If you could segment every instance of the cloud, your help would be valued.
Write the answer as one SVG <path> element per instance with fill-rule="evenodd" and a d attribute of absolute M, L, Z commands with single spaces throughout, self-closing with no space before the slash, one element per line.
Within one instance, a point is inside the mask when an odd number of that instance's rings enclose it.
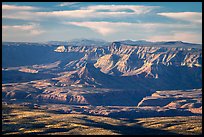
<path fill-rule="evenodd" d="M 45 11 L 47 10 L 40 11 L 38 7 L 28 6 L 24 6 L 8 5 L 2 4 L 2 19 L 15 19 L 34 22 L 41 22 L 45 23 L 49 21 L 53 21 L 52 25 L 48 24 L 46 28 L 46 36 L 42 35 L 45 31 L 41 28 L 39 24 L 33 24 L 15 25 L 11 26 L 7 25 L 2 26 L 3 30 L 3 36 L 10 36 L 10 39 L 24 39 L 29 38 L 32 40 L 31 36 L 36 36 L 35 39 L 39 38 L 51 36 L 49 32 L 53 31 L 54 32 L 56 28 L 60 28 L 58 34 L 65 34 L 69 32 L 76 34 L 78 34 L 74 36 L 77 37 L 80 32 L 80 36 L 88 34 L 87 36 L 97 37 L 101 37 L 105 39 L 111 40 L 116 39 L 139 39 L 162 40 L 180 40 L 196 42 L 201 41 L 202 33 L 201 34 L 202 26 L 202 13 L 198 12 L 162 12 L 158 13 L 159 6 L 128 5 L 97 5 L 83 6 L 73 10 L 63 10 Z M 60 7 L 69 6 L 75 4 L 75 2 L 64 2 L 55 6 L 62 6 Z M 164 17 L 175 19 L 174 23 L 164 23 Z M 60 27 L 48 28 L 54 24 L 58 24 L 63 23 L 68 25 L 61 25 Z M 154 23 L 150 19 L 156 17 L 154 21 L 159 21 Z M 159 20 L 156 20 L 158 16 Z M 140 20 L 140 22 L 134 22 Z"/>
<path fill-rule="evenodd" d="M 115 32 L 118 30 L 116 30 L 112 27 L 113 25 L 113 23 L 107 22 L 66 22 L 63 24 L 69 24 L 78 26 L 83 27 L 89 28 L 92 29 L 92 30 L 97 32 L 103 35 L 107 35 Z M 117 25 L 117 23 L 114 24 Z"/>
<path fill-rule="evenodd" d="M 96 18 L 113 17 L 119 17 L 123 16 L 134 15 L 145 14 L 156 8 L 159 8 L 156 6 L 139 6 L 121 5 L 97 5 L 93 6 L 83 7 L 77 10 L 67 10 L 61 11 L 43 12 L 39 12 L 35 14 L 38 14 L 40 16 L 54 17 L 58 17 L 75 18 Z M 132 12 L 127 11 L 127 10 L 131 10 Z M 104 11 L 105 10 L 107 11 Z"/>
<path fill-rule="evenodd" d="M 38 16 L 43 17 L 59 17 L 74 18 L 85 18 L 93 16 L 91 12 L 92 11 L 82 10 L 72 10 L 68 11 L 60 11 L 44 12 L 38 12 L 34 13 Z"/>
<path fill-rule="evenodd" d="M 38 13 L 34 10 L 38 10 L 42 8 L 30 6 L 21 6 L 11 5 L 7 5 L 3 4 L 2 7 L 2 18 L 14 19 L 27 20 L 39 20 L 40 18 L 36 16 L 35 12 L 36 13 Z"/>
<path fill-rule="evenodd" d="M 136 23 L 120 22 L 65 22 L 62 24 L 69 24 L 81 27 L 85 27 L 90 29 L 98 33 L 99 33 L 104 36 L 116 33 L 117 32 L 121 32 L 125 30 L 129 30 L 131 28 L 143 27 L 151 29 L 150 28 L 155 24 L 144 24 Z"/>
<path fill-rule="evenodd" d="M 5 19 L 3 18 L 10 19 L 15 19 L 22 20 L 37 21 L 42 20 L 42 18 L 38 16 L 36 16 L 35 12 L 25 11 L 11 11 L 13 12 L 4 11 L 3 9 L 2 14 L 2 18 Z"/>
<path fill-rule="evenodd" d="M 48 18 L 61 18 L 68 19 L 72 18 L 77 19 L 79 18 L 84 19 L 108 18 L 112 18 L 116 17 L 116 18 L 132 16 L 144 14 L 146 14 L 153 10 L 160 7 L 156 6 L 144 6 L 126 5 L 96 5 L 92 6 L 82 7 L 76 10 L 72 10 L 52 11 L 45 12 L 25 11 L 21 11 L 19 7 L 14 10 L 10 11 L 8 10 L 4 11 L 6 10 L 1 11 L 3 12 L 2 17 L 5 18 L 15 19 L 30 20 L 42 20 Z M 65 6 L 66 4 L 64 3 L 63 5 L 63 2 L 61 6 Z"/>
<path fill-rule="evenodd" d="M 38 7 L 28 6 L 23 6 L 9 5 L 4 5 L 6 4 L 2 5 L 2 10 L 21 10 L 19 11 L 28 10 L 35 10 L 40 9 Z"/>
<path fill-rule="evenodd" d="M 114 13 L 114 14 L 118 13 L 121 14 L 119 13 L 134 14 L 145 14 L 155 9 L 159 8 L 159 6 L 145 6 L 129 5 L 96 5 L 92 6 L 86 7 L 84 9 L 95 11 L 98 11 L 104 13 Z M 105 12 L 102 11 L 104 10 Z"/>
<path fill-rule="evenodd" d="M 40 28 L 39 24 L 31 23 L 30 24 L 22 25 L 4 25 L 2 26 L 3 34 L 6 33 L 4 34 L 11 33 L 18 34 L 20 33 L 26 35 L 39 35 L 45 32 L 45 31 Z"/>
<path fill-rule="evenodd" d="M 62 24 L 69 24 L 81 27 L 85 27 L 97 32 L 105 36 L 105 35 L 109 35 L 118 32 L 127 31 L 131 30 L 135 30 L 135 32 L 139 30 L 140 31 L 144 33 L 156 32 L 159 29 L 182 29 L 180 28 L 186 29 L 195 26 L 189 25 L 180 24 L 176 24 L 158 23 L 137 23 L 119 22 L 65 22 Z"/>
<path fill-rule="evenodd" d="M 177 23 L 173 24 L 167 23 L 138 23 L 118 22 L 63 22 L 63 24 L 71 25 L 75 25 L 75 26 L 88 28 L 104 37 L 104 38 L 109 39 L 109 37 L 120 39 L 144 39 L 152 41 L 163 41 L 178 40 L 182 41 L 198 43 L 202 43 L 202 36 L 199 32 L 195 32 L 195 29 L 199 29 L 200 27 L 199 25 L 193 24 L 195 25 L 189 24 Z"/>
<path fill-rule="evenodd" d="M 156 13 L 159 15 L 164 16 L 166 17 L 175 19 L 180 20 L 191 22 L 198 23 L 202 23 L 202 13 L 198 12 L 169 12 L 165 13 Z"/>
<path fill-rule="evenodd" d="M 57 6 L 63 7 L 66 6 L 69 6 L 80 3 L 81 2 L 62 2 L 62 3 Z"/>

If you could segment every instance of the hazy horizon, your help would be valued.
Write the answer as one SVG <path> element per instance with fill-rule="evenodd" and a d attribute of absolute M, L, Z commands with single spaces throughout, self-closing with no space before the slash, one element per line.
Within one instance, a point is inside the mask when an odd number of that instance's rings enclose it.
<path fill-rule="evenodd" d="M 63 41 L 57 40 L 40 41 L 30 41 L 32 42 L 26 41 L 2 41 L 3 43 L 6 42 L 14 42 L 19 43 L 17 42 L 22 43 L 20 42 L 25 43 L 40 43 L 55 42 L 71 42 L 77 40 L 90 40 L 96 41 L 98 40 L 94 39 L 89 38 L 91 39 L 80 38 L 78 39 L 64 40 Z M 137 41 L 143 41 L 155 43 L 160 42 L 180 42 L 187 43 L 198 44 L 202 45 L 202 43 L 198 43 L 183 41 L 172 40 L 168 41 L 156 41 L 142 40 L 138 39 L 140 40 L 126 39 L 119 40 L 109 41 L 102 39 L 101 40 L 101 41 L 108 42 L 113 43 L 111 42 L 124 41 L 130 41 L 128 40 L 136 42 Z"/>

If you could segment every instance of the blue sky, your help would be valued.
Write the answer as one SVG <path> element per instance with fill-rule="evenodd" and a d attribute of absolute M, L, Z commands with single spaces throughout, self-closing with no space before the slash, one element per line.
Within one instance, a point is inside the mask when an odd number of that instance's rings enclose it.
<path fill-rule="evenodd" d="M 3 41 L 18 41 L 33 42 L 58 41 L 68 41 L 74 39 L 86 38 L 87 39 L 102 39 L 107 41 L 126 40 L 137 40 L 160 41 L 181 41 L 197 43 L 202 43 L 202 2 L 4 2 L 2 5 L 2 35 Z"/>

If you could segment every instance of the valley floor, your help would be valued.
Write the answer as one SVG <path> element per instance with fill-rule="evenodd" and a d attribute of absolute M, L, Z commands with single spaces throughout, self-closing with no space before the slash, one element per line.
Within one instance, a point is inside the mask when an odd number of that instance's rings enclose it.
<path fill-rule="evenodd" d="M 178 134 L 187 135 L 202 135 L 202 116 L 186 116 L 164 117 L 137 118 L 132 119 L 122 118 L 113 118 L 105 116 L 99 116 L 87 114 L 76 113 L 61 113 L 57 111 L 53 110 L 49 110 L 45 108 L 40 108 L 36 107 L 32 108 L 18 104 L 11 104 L 3 103 L 2 114 L 2 135 L 21 134 L 55 135 L 53 134 L 60 135 L 129 135 L 161 135 L 159 134 L 168 135 Z"/>

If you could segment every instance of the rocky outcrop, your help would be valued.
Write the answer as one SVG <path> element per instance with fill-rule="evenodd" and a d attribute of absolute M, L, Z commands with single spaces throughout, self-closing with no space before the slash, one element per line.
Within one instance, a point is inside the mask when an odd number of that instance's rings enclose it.
<path fill-rule="evenodd" d="M 147 76 L 157 78 L 159 77 L 158 72 L 156 72 L 152 71 L 161 66 L 162 65 L 166 66 L 189 67 L 201 67 L 202 65 L 202 50 L 198 49 L 188 48 L 172 48 L 156 47 L 124 46 L 113 44 L 109 49 L 111 53 L 112 54 L 107 54 L 99 58 L 95 64 L 95 67 L 100 68 L 102 72 L 113 75 L 122 75 L 126 76 L 135 75 L 139 75 L 143 73 Z M 116 56 L 118 57 L 114 59 L 110 57 Z"/>
<path fill-rule="evenodd" d="M 64 46 L 58 46 L 60 47 L 56 47 L 58 48 L 53 51 L 60 52 L 65 52 L 66 51 Z"/>
<path fill-rule="evenodd" d="M 115 76 L 122 76 L 145 75 L 145 77 L 151 77 L 156 78 L 160 77 L 159 72 L 161 66 L 169 67 L 174 66 L 178 67 L 201 68 L 202 66 L 202 50 L 199 48 L 190 47 L 188 43 L 186 47 L 184 46 L 186 43 L 177 42 L 169 43 L 160 43 L 166 45 L 172 45 L 177 44 L 177 46 L 160 46 L 157 42 L 155 46 L 147 44 L 148 45 L 140 45 L 133 46 L 121 44 L 121 42 L 113 42 L 112 45 L 104 47 L 82 46 L 66 46 L 65 52 L 85 53 L 85 56 L 79 60 L 75 60 L 68 63 L 66 67 L 74 69 L 78 69 L 86 64 L 85 62 L 94 63 L 95 68 L 99 68 L 104 73 Z M 62 46 L 58 47 L 59 48 Z"/>
<path fill-rule="evenodd" d="M 144 98 L 139 102 L 137 106 L 142 108 L 145 107 L 153 108 L 162 110 L 169 109 L 178 109 L 185 110 L 189 111 L 193 113 L 197 113 L 202 114 L 202 89 L 191 89 L 193 90 L 188 90 L 182 91 L 184 90 L 163 91 L 157 91 L 150 96 Z"/>

